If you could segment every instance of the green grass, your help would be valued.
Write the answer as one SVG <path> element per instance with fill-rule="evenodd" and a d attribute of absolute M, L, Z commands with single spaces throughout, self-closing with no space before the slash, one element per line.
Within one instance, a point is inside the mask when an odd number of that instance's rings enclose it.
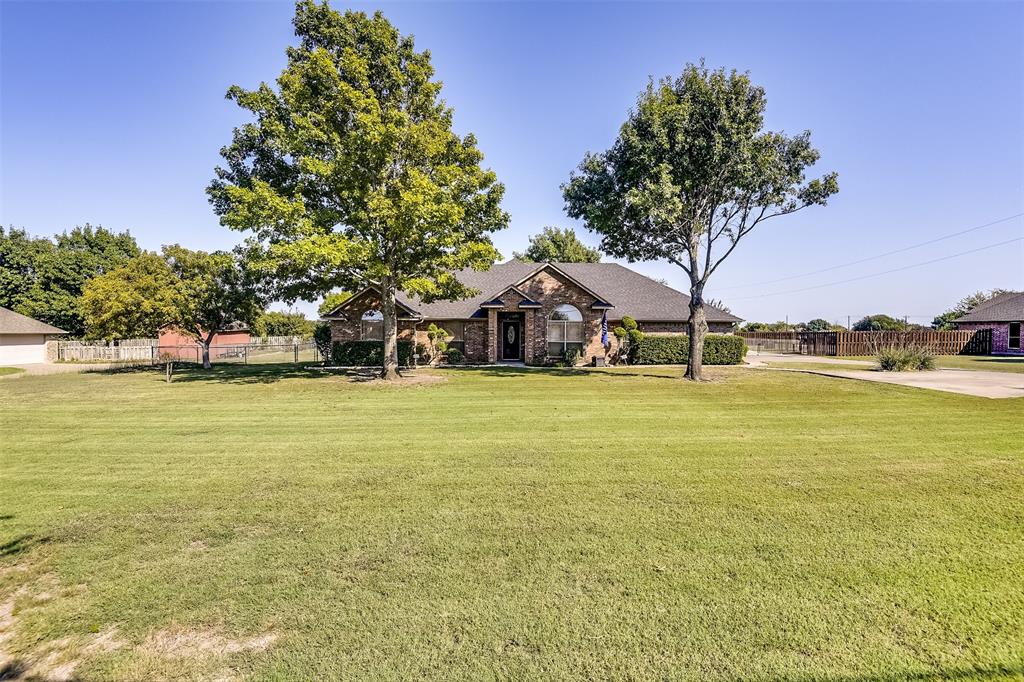
<path fill-rule="evenodd" d="M 709 367 L 709 384 L 681 383 L 681 367 L 598 371 L 486 369 L 438 372 L 443 381 L 391 387 L 287 368 L 226 366 L 210 373 L 184 368 L 169 385 L 157 370 L 29 377 L 0 385 L 0 631 L 8 604 L 13 612 L 0 643 L 0 677 L 69 659 L 81 680 L 228 679 L 795 679 L 799 680 L 1008 679 L 1024 676 L 1024 448 L 1024 404 L 788 372 Z"/>
<path fill-rule="evenodd" d="M 968 369 L 973 370 L 1007 372 L 1024 373 L 1024 357 L 1017 358 L 1011 357 L 985 356 L 936 356 L 936 366 L 940 368 Z M 851 356 L 838 359 L 864 360 L 871 361 L 875 358 L 868 356 Z"/>
<path fill-rule="evenodd" d="M 831 363 L 797 362 L 772 361 L 764 363 L 769 367 L 776 369 L 794 369 L 812 371 L 860 371 L 877 369 L 877 366 L 870 366 L 853 364 Z"/>
<path fill-rule="evenodd" d="M 24 372 L 24 368 L 12 367 L 0 366 L 0 376 L 10 375 L 19 373 Z"/>

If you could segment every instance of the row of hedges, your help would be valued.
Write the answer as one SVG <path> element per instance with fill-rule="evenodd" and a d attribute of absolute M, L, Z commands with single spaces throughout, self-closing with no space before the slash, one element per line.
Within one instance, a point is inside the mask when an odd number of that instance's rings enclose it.
<path fill-rule="evenodd" d="M 384 357 L 384 346 L 383 341 L 362 340 L 345 342 L 335 341 L 331 346 L 331 365 L 344 367 L 361 366 L 382 366 Z M 412 365 L 413 345 L 411 341 L 397 341 L 398 360 L 400 366 L 408 366 Z"/>
<path fill-rule="evenodd" d="M 631 349 L 631 363 L 641 365 L 686 364 L 688 360 L 688 335 L 646 335 Z M 744 339 L 735 335 L 709 334 L 705 336 L 703 365 L 732 365 L 741 363 L 746 353 L 746 345 Z"/>

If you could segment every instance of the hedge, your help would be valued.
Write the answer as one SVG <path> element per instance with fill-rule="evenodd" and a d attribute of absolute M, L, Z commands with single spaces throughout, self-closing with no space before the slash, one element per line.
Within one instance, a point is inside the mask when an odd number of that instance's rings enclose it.
<path fill-rule="evenodd" d="M 383 366 L 384 351 L 383 341 L 365 340 L 367 341 L 335 341 L 331 347 L 331 365 L 336 366 Z M 412 365 L 413 345 L 411 341 L 397 341 L 399 366 L 408 366 Z"/>
<path fill-rule="evenodd" d="M 688 360 L 688 335 L 645 335 L 634 349 L 632 355 L 633 364 L 649 365 L 672 364 L 686 364 Z M 744 339 L 735 335 L 709 334 L 705 336 L 703 364 L 712 365 L 729 365 L 742 363 L 746 350 L 746 345 Z"/>

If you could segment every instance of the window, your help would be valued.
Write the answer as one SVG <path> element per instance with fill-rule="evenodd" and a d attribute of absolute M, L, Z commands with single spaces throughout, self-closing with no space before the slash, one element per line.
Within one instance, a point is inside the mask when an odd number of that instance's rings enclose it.
<path fill-rule="evenodd" d="M 1015 349 L 1021 349 L 1021 322 L 1013 322 L 1009 324 L 1008 348 Z"/>
<path fill-rule="evenodd" d="M 447 343 L 448 347 L 457 349 L 465 355 L 465 323 L 458 321 L 449 321 L 440 325 L 449 333 L 450 337 Z"/>
<path fill-rule="evenodd" d="M 547 327 L 548 355 L 552 357 L 559 357 L 564 355 L 566 350 L 570 348 L 576 348 L 582 356 L 583 346 L 583 317 L 579 310 L 570 304 L 561 304 L 551 314 L 548 320 Z"/>
<path fill-rule="evenodd" d="M 371 309 L 363 313 L 360 325 L 360 340 L 383 340 L 383 316 L 380 311 Z"/>

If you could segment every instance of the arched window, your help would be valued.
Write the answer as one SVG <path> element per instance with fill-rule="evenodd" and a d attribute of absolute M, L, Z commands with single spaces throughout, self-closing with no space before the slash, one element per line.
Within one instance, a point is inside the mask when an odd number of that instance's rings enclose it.
<path fill-rule="evenodd" d="M 559 357 L 564 356 L 566 350 L 573 347 L 582 354 L 583 348 L 583 317 L 580 311 L 570 304 L 561 304 L 555 308 L 549 317 L 547 327 L 548 355 L 552 357 Z"/>
<path fill-rule="evenodd" d="M 383 316 L 381 312 L 377 310 L 371 309 L 363 313 L 360 326 L 360 340 L 383 340 Z"/>

